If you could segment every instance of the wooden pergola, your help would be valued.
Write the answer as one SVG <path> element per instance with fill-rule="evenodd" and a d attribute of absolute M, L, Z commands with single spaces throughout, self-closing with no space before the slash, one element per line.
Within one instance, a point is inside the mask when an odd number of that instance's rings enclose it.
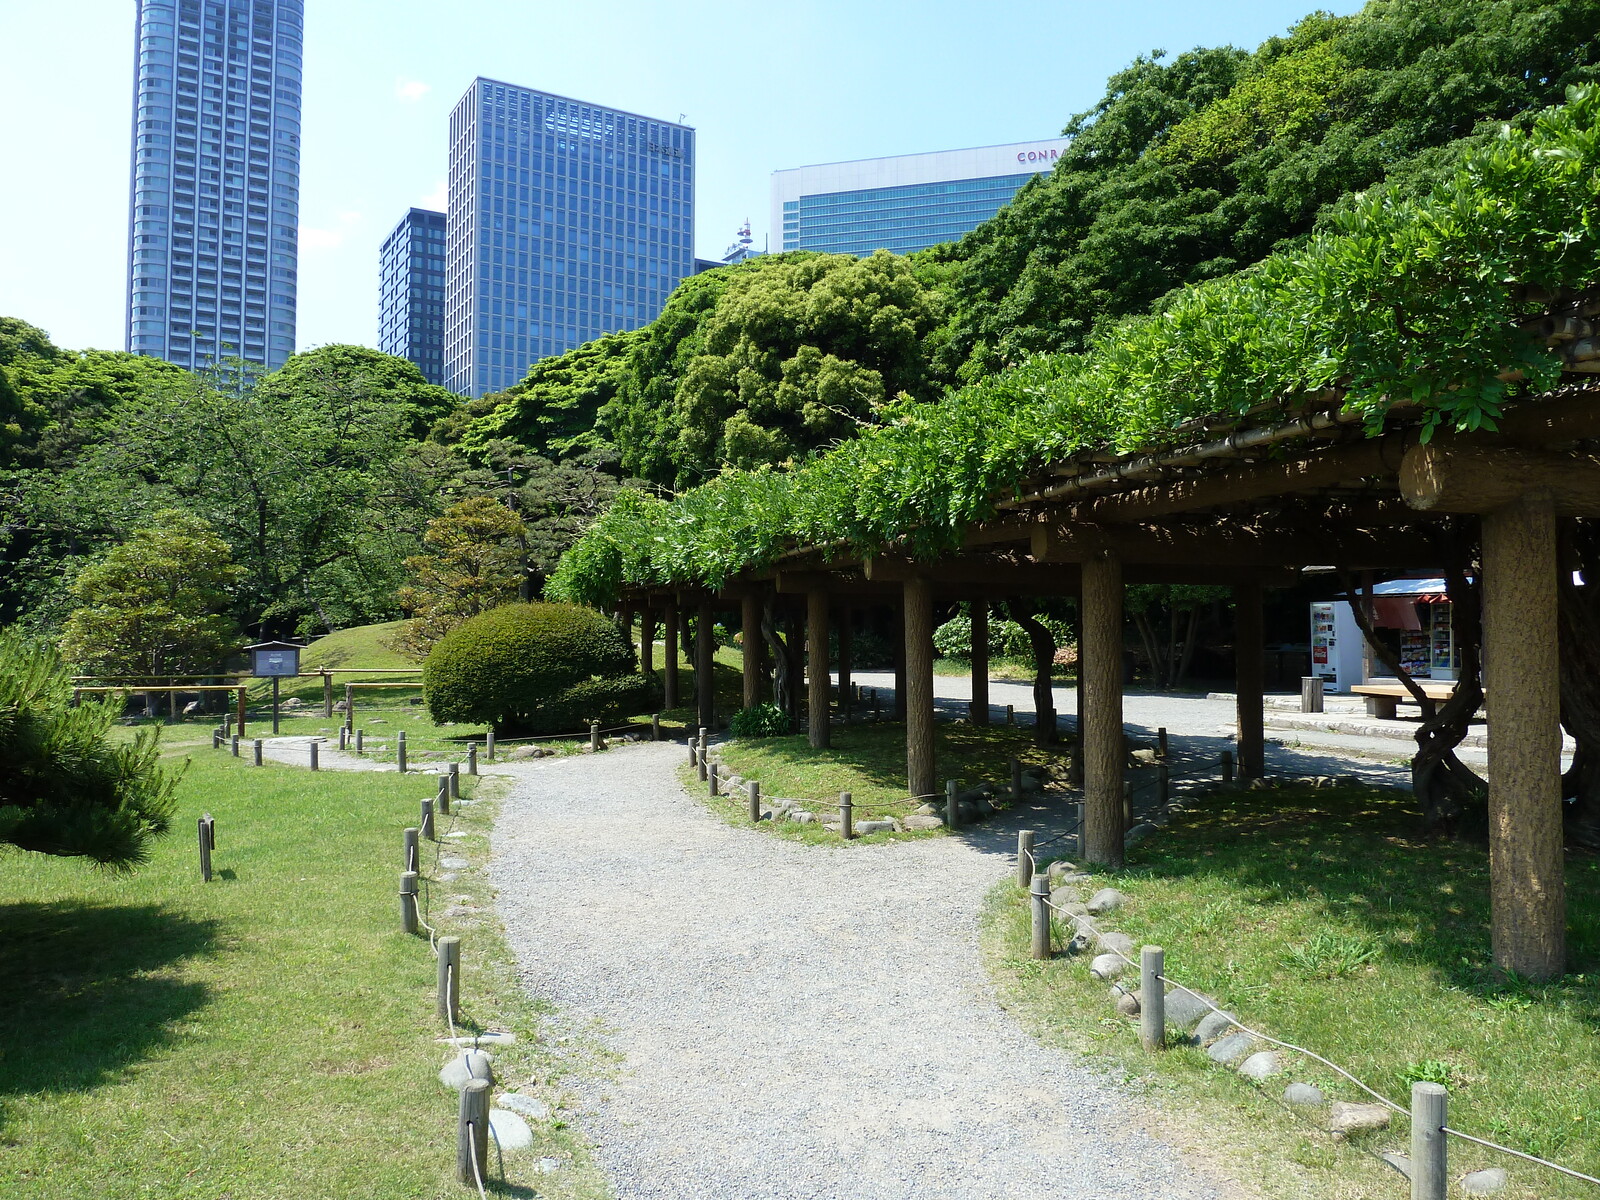
<path fill-rule="evenodd" d="M 1600 354 L 1569 363 L 1569 383 L 1552 394 L 1513 402 L 1496 432 L 1441 433 L 1424 442 L 1422 411 L 1397 407 L 1373 437 L 1334 393 L 1311 399 L 1290 417 L 1279 407 L 1235 423 L 1188 426 L 1176 447 L 1150 454 L 1093 454 L 1055 468 L 998 504 L 994 518 L 965 530 L 959 552 L 922 562 L 892 544 L 865 555 L 844 545 L 795 547 L 768 569 L 748 571 L 719 590 L 635 590 L 623 599 L 624 612 L 643 610 L 646 671 L 657 611 L 663 614 L 670 646 L 687 609 L 708 629 L 716 612 L 737 609 L 745 644 L 744 703 L 762 701 L 760 616 L 768 600 L 804 608 L 810 742 L 829 743 L 830 666 L 840 672 L 841 696 L 849 687 L 849 612 L 864 605 L 890 606 L 904 639 L 897 651 L 897 698 L 904 702 L 908 791 L 927 796 L 935 790 L 932 636 L 935 604 L 967 600 L 973 610 L 973 720 L 987 721 L 986 621 L 991 603 L 1015 596 L 1075 596 L 1081 605 L 1079 754 L 1084 777 L 1084 857 L 1111 866 L 1122 862 L 1124 735 L 1122 709 L 1123 590 L 1128 583 L 1201 583 L 1230 585 L 1235 600 L 1239 767 L 1246 777 L 1263 773 L 1263 588 L 1297 582 L 1308 568 L 1371 572 L 1445 568 L 1475 518 L 1483 603 L 1484 678 L 1492 680 L 1488 773 L 1494 957 L 1500 966 L 1539 980 L 1564 972 L 1565 942 L 1557 620 L 1557 519 L 1600 514 L 1600 380 Z M 710 637 L 697 640 L 698 711 L 703 725 L 714 723 Z M 678 702 L 675 656 L 667 655 L 667 704 Z M 830 664 L 829 630 L 842 614 L 839 656 Z"/>

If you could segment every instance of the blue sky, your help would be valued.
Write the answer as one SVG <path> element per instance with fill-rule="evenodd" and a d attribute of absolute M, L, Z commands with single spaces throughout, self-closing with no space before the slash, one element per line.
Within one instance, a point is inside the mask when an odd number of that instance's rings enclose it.
<path fill-rule="evenodd" d="M 747 216 L 762 244 L 771 171 L 813 163 L 1047 138 L 1102 94 L 1105 78 L 1141 53 L 1229 43 L 1249 47 L 1285 29 L 1314 5 L 1307 0 L 1065 2 L 826 0 L 750 5 L 694 0 L 554 4 L 521 0 L 307 0 L 298 339 L 300 349 L 331 342 L 375 343 L 377 253 L 381 240 L 409 205 L 443 206 L 447 113 L 476 74 L 692 124 L 698 129 L 697 254 L 718 258 Z M 0 0 L 0 46 L 7 47 L 0 91 L 5 171 L 0 178 L 0 312 L 40 324 L 63 346 L 122 348 L 134 0 Z M 1322 6 L 1348 13 L 1360 5 L 1322 1 Z"/>

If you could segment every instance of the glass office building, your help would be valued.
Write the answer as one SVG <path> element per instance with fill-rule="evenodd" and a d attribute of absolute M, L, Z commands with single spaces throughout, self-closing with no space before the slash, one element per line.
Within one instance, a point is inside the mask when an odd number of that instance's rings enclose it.
<path fill-rule="evenodd" d="M 194 369 L 232 356 L 275 369 L 295 350 L 295 326 L 303 0 L 136 0 L 136 71 L 127 304 L 127 349 Z"/>
<path fill-rule="evenodd" d="M 819 165 L 773 172 L 771 224 L 782 250 L 812 250 L 865 255 L 881 248 L 903 254 L 959 238 L 997 213 L 1031 177 L 1050 168 L 1069 143 L 1063 139 Z"/>
<path fill-rule="evenodd" d="M 430 383 L 444 383 L 444 347 L 446 214 L 412 207 L 382 244 L 380 259 L 379 347 L 383 352 L 405 358 L 417 365 Z"/>
<path fill-rule="evenodd" d="M 688 127 L 479 77 L 454 109 L 450 121 L 445 340 L 446 386 L 474 398 L 521 381 L 531 361 L 565 351 L 608 332 L 637 328 L 656 317 L 676 283 L 693 272 L 694 131 Z"/>

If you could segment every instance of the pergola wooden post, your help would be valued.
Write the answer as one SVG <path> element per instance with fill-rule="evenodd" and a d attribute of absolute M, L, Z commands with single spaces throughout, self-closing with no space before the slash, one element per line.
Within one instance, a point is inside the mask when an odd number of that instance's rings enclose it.
<path fill-rule="evenodd" d="M 1241 777 L 1249 779 L 1260 778 L 1265 774 L 1264 751 L 1264 673 L 1263 589 L 1258 582 L 1234 585 L 1235 625 L 1234 635 L 1238 765 Z"/>
<path fill-rule="evenodd" d="M 1559 709 L 1559 660 L 1557 626 L 1557 549 L 1555 509 L 1549 492 L 1531 493 L 1482 517 L 1484 675 L 1487 710 L 1492 951 L 1496 966 L 1540 982 L 1560 977 L 1565 971 L 1565 905 Z"/>
<path fill-rule="evenodd" d="M 848 721 L 851 712 L 853 617 L 853 611 L 849 605 L 844 605 L 839 611 L 836 622 L 837 634 L 837 664 L 839 701 L 844 717 Z"/>
<path fill-rule="evenodd" d="M 1082 624 L 1084 645 L 1080 646 L 1080 671 L 1083 675 L 1085 712 L 1080 715 L 1080 751 L 1084 772 L 1083 854 L 1087 860 L 1116 868 L 1124 862 L 1123 771 L 1125 753 L 1122 694 L 1123 588 L 1121 560 L 1107 556 L 1085 561 L 1082 572 Z"/>
<path fill-rule="evenodd" d="M 813 748 L 826 748 L 830 743 L 829 599 L 828 591 L 820 587 L 811 587 L 807 593 L 807 619 L 806 632 L 807 654 L 808 743 Z"/>
<path fill-rule="evenodd" d="M 905 721 L 907 716 L 907 636 L 904 606 L 903 602 L 891 607 L 891 639 L 893 652 L 894 692 L 893 716 L 896 721 Z"/>
<path fill-rule="evenodd" d="M 974 599 L 970 605 L 971 645 L 971 698 L 969 718 L 973 725 L 986 726 L 990 723 L 989 702 L 989 641 L 988 602 L 984 599 Z"/>
<path fill-rule="evenodd" d="M 926 799 L 937 791 L 934 733 L 934 707 L 932 657 L 932 588 L 926 578 L 911 578 L 903 583 L 903 637 L 904 686 L 897 689 L 897 698 L 904 696 L 908 787 L 909 795 Z"/>
<path fill-rule="evenodd" d="M 679 707 L 679 670 L 680 620 L 678 604 L 674 598 L 668 598 L 664 611 L 663 696 L 663 707 L 670 710 Z"/>
<path fill-rule="evenodd" d="M 742 686 L 743 707 L 749 708 L 761 703 L 762 683 L 763 640 L 761 630 L 761 598 L 751 589 L 745 592 L 741 598 Z"/>
<path fill-rule="evenodd" d="M 712 629 L 714 621 L 712 603 L 708 600 L 703 600 L 698 604 L 694 644 L 695 650 L 695 678 L 699 724 L 702 728 L 711 729 L 715 723 L 715 698 L 713 674 L 715 644 Z"/>
<path fill-rule="evenodd" d="M 654 645 L 656 629 L 656 616 L 654 607 L 647 600 L 641 610 L 639 657 L 641 675 L 651 679 L 654 674 Z"/>

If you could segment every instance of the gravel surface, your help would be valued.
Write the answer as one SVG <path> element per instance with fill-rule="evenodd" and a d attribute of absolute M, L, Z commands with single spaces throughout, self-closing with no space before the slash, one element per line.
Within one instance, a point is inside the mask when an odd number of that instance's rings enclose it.
<path fill-rule="evenodd" d="M 581 1120 L 619 1197 L 693 1197 L 713 1200 L 1051 1197 L 1055 1200 L 1219 1197 L 1222 1189 L 1144 1131 L 1139 1103 L 1102 1071 L 1035 1042 L 996 1004 L 978 957 L 977 920 L 981 897 L 1010 870 L 1016 827 L 1044 827 L 1057 812 L 1018 809 L 960 836 L 874 846 L 809 846 L 726 825 L 684 792 L 674 774 L 684 751 L 676 744 L 626 747 L 602 755 L 522 764 L 495 833 L 492 867 L 500 911 L 529 989 L 555 1003 L 577 1040 L 593 1030 L 623 1061 L 614 1079 L 596 1070 L 580 1085 Z"/>

